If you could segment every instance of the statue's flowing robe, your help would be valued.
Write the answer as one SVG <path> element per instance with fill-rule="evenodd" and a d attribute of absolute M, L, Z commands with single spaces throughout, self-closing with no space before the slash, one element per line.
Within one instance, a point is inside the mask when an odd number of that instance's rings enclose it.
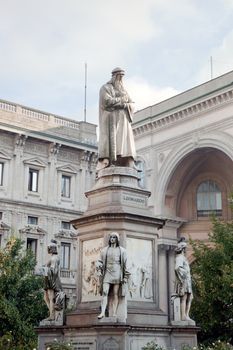
<path fill-rule="evenodd" d="M 47 276 L 45 276 L 44 285 L 44 290 L 53 290 L 55 295 L 54 306 L 55 310 L 62 310 L 64 307 L 65 294 L 63 291 L 61 282 L 60 277 L 60 260 L 57 256 L 56 258 L 53 262 L 53 266 L 51 263 L 51 259 L 47 264 Z"/>
<path fill-rule="evenodd" d="M 121 92 L 114 88 L 111 81 L 100 88 L 99 111 L 99 159 L 107 158 L 111 161 L 117 161 L 117 156 L 124 157 L 131 157 L 134 159 L 136 156 L 135 146 L 131 124 L 132 120 L 132 108 L 130 103 L 132 102 L 126 91 Z M 127 99 L 128 104 L 124 103 Z"/>

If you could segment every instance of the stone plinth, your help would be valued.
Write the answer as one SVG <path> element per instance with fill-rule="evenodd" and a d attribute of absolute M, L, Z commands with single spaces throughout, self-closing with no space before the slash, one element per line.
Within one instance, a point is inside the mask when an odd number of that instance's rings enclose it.
<path fill-rule="evenodd" d="M 148 215 L 148 199 L 151 193 L 139 187 L 138 182 L 139 180 L 137 171 L 133 168 L 121 167 L 112 167 L 114 166 L 99 171 L 97 182 L 93 188 L 86 193 L 88 200 L 88 208 L 84 215 L 84 216 L 88 216 L 100 213 L 130 213 L 142 215 Z"/>
<path fill-rule="evenodd" d="M 141 350 L 149 341 L 154 341 L 168 350 L 175 349 L 181 349 L 185 344 L 189 344 L 192 347 L 196 346 L 196 336 L 197 328 L 188 326 L 182 327 L 169 326 L 163 327 L 160 326 L 154 327 L 135 326 L 127 324 L 103 323 L 95 326 L 85 327 L 78 325 L 74 327 L 69 327 L 65 326 L 61 328 L 38 328 L 37 331 L 39 334 L 39 349 L 44 350 L 55 338 L 59 340 L 65 340 L 72 343 L 75 350 Z"/>
<path fill-rule="evenodd" d="M 64 310 L 60 310 L 60 311 L 55 310 L 55 319 L 53 320 L 45 319 L 40 322 L 40 326 L 62 326 L 64 323 Z"/>
<path fill-rule="evenodd" d="M 175 326 L 171 325 L 170 304 L 170 292 L 167 287 L 171 269 L 169 261 L 172 250 L 167 250 L 165 254 L 161 254 L 159 246 L 159 230 L 165 224 L 164 220 L 154 217 L 146 204 L 151 193 L 139 187 L 138 173 L 135 169 L 124 167 L 110 167 L 100 171 L 95 186 L 86 193 L 88 200 L 88 208 L 83 216 L 72 222 L 73 226 L 78 230 L 78 245 L 79 249 L 77 291 L 77 309 L 66 316 L 66 324 L 61 331 L 61 337 L 73 341 L 77 349 L 98 350 L 102 349 L 131 350 L 140 350 L 148 342 L 154 340 L 159 344 L 169 348 L 181 349 L 181 345 L 188 344 L 192 346 L 196 346 L 196 327 L 179 325 Z M 128 267 L 131 274 L 128 284 L 127 307 L 127 319 L 104 317 L 101 321 L 96 317 L 100 312 L 101 297 L 99 293 L 95 265 L 100 255 L 102 248 L 108 244 L 109 234 L 114 231 L 118 232 L 120 239 L 120 245 L 127 249 Z M 40 341 L 45 343 L 47 329 L 39 328 Z M 165 285 L 165 289 L 159 287 Z M 40 350 L 44 349 L 42 344 Z"/>

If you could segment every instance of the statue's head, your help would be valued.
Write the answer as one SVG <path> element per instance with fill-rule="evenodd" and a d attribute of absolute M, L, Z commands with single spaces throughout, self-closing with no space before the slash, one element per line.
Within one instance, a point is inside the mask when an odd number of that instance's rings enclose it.
<path fill-rule="evenodd" d="M 119 67 L 117 67 L 113 69 L 112 72 L 112 76 L 119 75 L 124 76 L 125 75 L 125 71 L 121 68 Z"/>
<path fill-rule="evenodd" d="M 48 253 L 51 254 L 58 254 L 57 249 L 57 241 L 55 240 L 51 240 L 51 241 L 48 245 Z"/>
<path fill-rule="evenodd" d="M 112 70 L 112 75 L 111 82 L 116 88 L 121 89 L 123 88 L 123 83 L 122 79 L 125 73 L 125 71 L 119 67 L 116 68 Z"/>
<path fill-rule="evenodd" d="M 185 237 L 181 237 L 178 242 L 177 246 L 175 250 L 175 252 L 179 254 L 179 253 L 184 252 L 185 252 L 186 246 L 187 248 L 187 243 L 185 241 Z"/>
<path fill-rule="evenodd" d="M 116 243 L 116 246 L 119 246 L 119 234 L 116 232 L 111 232 L 109 236 L 109 247 L 113 242 L 114 239 Z"/>

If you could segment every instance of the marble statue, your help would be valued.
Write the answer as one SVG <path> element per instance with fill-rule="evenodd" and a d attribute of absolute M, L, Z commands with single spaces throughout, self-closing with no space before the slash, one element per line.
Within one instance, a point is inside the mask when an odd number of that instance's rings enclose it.
<path fill-rule="evenodd" d="M 99 162 L 97 166 L 97 171 L 110 165 L 112 165 L 135 167 L 134 162 L 136 155 L 134 140 L 131 124 L 132 123 L 133 103 L 123 85 L 122 80 L 125 73 L 120 67 L 113 69 L 111 80 L 102 86 L 100 90 L 99 103 Z"/>
<path fill-rule="evenodd" d="M 175 263 L 175 274 L 176 278 L 175 285 L 175 290 L 176 294 L 180 299 L 180 317 L 181 321 L 192 321 L 189 316 L 189 313 L 193 297 L 191 277 L 189 264 L 187 258 L 185 257 L 186 245 L 185 238 L 182 237 L 179 241 L 176 249 L 175 250 L 176 254 Z"/>
<path fill-rule="evenodd" d="M 101 312 L 98 316 L 99 320 L 105 316 L 107 305 L 109 306 L 109 316 L 118 317 L 120 313 L 119 308 L 120 303 L 124 302 L 126 295 L 127 290 L 126 289 L 127 284 L 130 274 L 127 268 L 127 261 L 126 250 L 119 245 L 119 234 L 116 232 L 112 232 L 109 237 L 109 242 L 108 246 L 103 248 L 101 252 L 101 256 L 96 265 L 101 281 L 100 292 L 102 296 L 101 307 Z M 121 317 L 126 319 L 125 314 Z"/>
<path fill-rule="evenodd" d="M 58 256 L 57 247 L 57 243 L 55 240 L 51 240 L 51 242 L 48 246 L 48 252 L 50 256 L 45 268 L 44 279 L 44 299 L 49 310 L 49 317 L 46 319 L 49 321 L 55 320 L 55 312 L 58 311 L 63 310 L 64 306 L 65 294 L 62 289 L 62 287 L 59 274 L 60 274 L 60 260 Z"/>

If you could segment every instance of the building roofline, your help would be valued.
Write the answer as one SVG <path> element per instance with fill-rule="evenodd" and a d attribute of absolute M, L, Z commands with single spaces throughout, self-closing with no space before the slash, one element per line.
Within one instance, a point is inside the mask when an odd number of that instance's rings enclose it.
<path fill-rule="evenodd" d="M 227 88 L 233 85 L 233 70 L 220 76 L 203 83 L 187 90 L 167 99 L 138 111 L 134 115 L 134 119 L 133 126 L 136 127 L 142 122 L 144 123 L 159 115 L 162 115 L 183 107 L 186 105 L 199 100 L 199 99 L 204 98 L 219 91 Z"/>
<path fill-rule="evenodd" d="M 42 140 L 49 142 L 53 142 L 55 141 L 62 144 L 71 147 L 75 147 L 76 149 L 77 145 L 79 149 L 88 150 L 95 152 L 96 152 L 98 148 L 96 144 L 88 143 L 87 143 L 83 141 L 76 140 L 58 135 L 40 131 L 32 130 L 20 127 L 16 125 L 7 124 L 2 122 L 0 122 L 1 130 L 2 130 L 17 134 L 21 134 L 34 138 Z"/>
<path fill-rule="evenodd" d="M 97 125 L 93 123 L 87 122 L 83 120 L 78 120 L 71 118 L 63 116 L 53 113 L 39 109 L 32 107 L 21 104 L 16 102 L 12 102 L 8 100 L 2 99 L 0 97 L 0 102 L 10 104 L 15 106 L 15 107 L 19 106 L 19 107 L 27 109 L 31 111 L 44 114 L 49 116 L 51 115 L 58 118 L 64 119 L 70 122 L 77 123 L 83 123 L 93 125 L 97 127 Z"/>

